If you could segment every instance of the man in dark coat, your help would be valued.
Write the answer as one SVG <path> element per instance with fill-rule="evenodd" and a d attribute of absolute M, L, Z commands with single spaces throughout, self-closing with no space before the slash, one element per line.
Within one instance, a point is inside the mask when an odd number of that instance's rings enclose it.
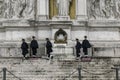
<path fill-rule="evenodd" d="M 82 45 L 81 44 L 79 41 L 79 39 L 76 39 L 76 47 L 75 45 L 76 51 L 76 57 L 80 57 L 80 53 L 81 51 L 80 50 Z"/>
<path fill-rule="evenodd" d="M 50 38 L 46 38 L 46 42 L 47 40 L 46 45 L 46 51 L 49 59 L 50 57 L 51 54 L 49 53 L 53 52 L 52 48 L 52 44 L 49 39 Z"/>
<path fill-rule="evenodd" d="M 87 36 L 84 36 L 85 39 L 84 39 L 82 43 L 83 51 L 85 55 L 88 55 L 88 48 L 92 47 L 91 46 L 91 45 L 87 39 Z"/>
<path fill-rule="evenodd" d="M 32 49 L 32 53 L 35 57 L 36 56 L 38 45 L 38 43 L 36 39 L 35 41 L 35 36 L 32 37 L 33 39 L 30 44 L 30 48 Z"/>
<path fill-rule="evenodd" d="M 28 45 L 25 41 L 25 39 L 22 39 L 21 50 L 22 48 L 22 54 L 25 59 L 26 57 L 27 52 L 28 54 Z"/>

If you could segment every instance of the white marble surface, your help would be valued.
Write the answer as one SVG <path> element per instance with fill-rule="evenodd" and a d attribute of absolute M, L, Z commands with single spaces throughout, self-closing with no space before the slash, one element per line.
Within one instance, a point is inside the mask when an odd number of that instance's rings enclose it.
<path fill-rule="evenodd" d="M 54 37 L 56 32 L 61 28 L 67 33 L 67 42 L 68 40 L 67 46 L 72 47 L 76 46 L 75 45 L 75 40 L 76 38 L 80 39 L 80 43 L 83 40 L 85 35 L 89 36 L 88 37 L 88 38 L 93 45 L 96 45 L 93 47 L 98 47 L 102 46 L 103 48 L 104 49 L 100 49 L 96 52 L 95 52 L 94 56 L 107 56 L 116 57 L 120 56 L 119 53 L 119 46 L 118 48 L 115 46 L 120 44 L 120 30 L 119 28 L 120 24 L 120 20 L 106 20 L 108 19 L 102 20 L 104 19 L 98 20 L 90 20 L 86 18 L 87 16 L 87 1 L 89 0 L 76 0 L 76 19 L 74 20 L 66 19 L 68 20 L 60 20 L 56 18 L 55 20 L 48 20 L 49 12 L 49 3 L 48 5 L 49 0 L 37 0 L 37 11 L 36 15 L 38 23 L 34 20 L 30 19 L 23 19 L 25 18 L 19 19 L 0 19 L 0 42 L 1 42 L 3 46 L 1 46 L 0 51 L 2 52 L 1 55 L 6 56 L 11 55 L 16 56 L 14 49 L 15 48 L 10 49 L 4 46 L 6 42 L 12 44 L 10 45 L 14 44 L 11 42 L 16 42 L 16 44 L 20 43 L 21 39 L 24 38 L 29 42 L 31 41 L 31 37 L 33 36 L 37 36 L 36 37 L 39 42 L 40 43 L 45 42 L 45 38 L 50 38 L 50 39 L 54 44 Z M 108 48 L 110 44 L 113 47 L 110 49 L 106 48 L 107 46 Z M 69 51 L 72 52 L 72 50 L 67 50 L 69 53 Z M 61 17 L 59 16 L 61 19 L 62 17 L 61 15 Z M 58 49 L 56 52 L 59 51 Z M 41 51 L 39 50 L 38 50 L 39 52 Z M 9 50 L 9 52 L 7 51 Z M 109 52 L 109 56 L 108 54 Z M 88 20 L 85 20 L 86 19 Z M 6 54 L 3 54 L 4 53 Z"/>
<path fill-rule="evenodd" d="M 9 41 L 9 40 L 12 41 L 12 40 L 15 41 L 21 41 L 22 38 L 24 38 L 28 40 L 30 40 L 32 36 L 35 36 L 35 32 L 33 31 L 28 31 L 22 30 L 24 31 L 21 30 L 19 31 L 7 31 L 6 34 L 6 40 Z"/>
<path fill-rule="evenodd" d="M 112 40 L 110 41 L 115 40 L 120 40 L 119 32 L 117 31 L 93 31 L 89 32 L 89 39 L 92 40 L 105 40 L 103 41 Z"/>
<path fill-rule="evenodd" d="M 87 0 L 76 0 L 76 18 L 79 20 L 83 19 L 83 20 L 87 18 Z"/>
<path fill-rule="evenodd" d="M 37 0 L 37 19 L 40 20 L 46 20 L 49 14 L 49 0 Z"/>
<path fill-rule="evenodd" d="M 77 31 L 72 31 L 71 34 L 72 40 L 75 40 L 77 37 L 79 40 L 83 40 L 85 35 L 87 35 L 87 31 L 83 30 L 75 30 Z"/>
<path fill-rule="evenodd" d="M 41 40 L 45 40 L 46 38 L 50 38 L 51 40 L 52 35 L 52 31 L 50 30 L 38 30 L 38 39 Z"/>

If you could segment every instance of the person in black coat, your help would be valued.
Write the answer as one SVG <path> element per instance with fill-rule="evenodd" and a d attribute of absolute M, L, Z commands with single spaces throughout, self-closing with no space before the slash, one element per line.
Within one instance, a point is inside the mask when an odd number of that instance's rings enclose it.
<path fill-rule="evenodd" d="M 22 39 L 21 50 L 22 48 L 22 54 L 25 59 L 26 57 L 27 52 L 28 54 L 28 45 L 25 41 L 25 39 Z"/>
<path fill-rule="evenodd" d="M 91 45 L 87 39 L 87 36 L 84 36 L 85 39 L 84 39 L 82 43 L 83 51 L 85 55 L 88 55 L 88 48 L 92 47 L 91 46 Z"/>
<path fill-rule="evenodd" d="M 79 39 L 76 39 L 76 47 L 75 45 L 76 51 L 76 57 L 80 57 L 80 53 L 81 51 L 80 50 L 82 45 L 81 44 L 79 41 Z"/>
<path fill-rule="evenodd" d="M 53 52 L 52 48 L 52 44 L 49 39 L 50 38 L 46 38 L 46 42 L 47 40 L 46 45 L 46 51 L 49 59 L 50 57 L 51 54 L 49 53 Z"/>
<path fill-rule="evenodd" d="M 32 53 L 35 57 L 36 56 L 38 45 L 38 43 L 36 39 L 35 41 L 35 36 L 32 37 L 33 39 L 30 44 L 30 48 L 32 49 Z"/>

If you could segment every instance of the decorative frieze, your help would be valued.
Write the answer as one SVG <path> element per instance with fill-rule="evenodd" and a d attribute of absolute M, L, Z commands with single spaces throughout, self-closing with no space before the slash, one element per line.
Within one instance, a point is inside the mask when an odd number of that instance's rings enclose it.
<path fill-rule="evenodd" d="M 1 3 L 0 6 L 0 15 L 2 18 L 9 19 L 24 18 L 22 19 L 26 18 L 29 19 L 33 19 L 34 17 L 35 12 L 34 11 L 34 5 L 35 7 L 34 2 L 36 1 L 32 0 L 5 0 L 0 2 Z"/>
<path fill-rule="evenodd" d="M 88 11 L 88 15 L 90 19 L 102 19 L 100 20 L 105 19 L 119 19 L 120 17 L 120 0 L 87 0 L 88 4 L 88 8 L 87 6 Z"/>

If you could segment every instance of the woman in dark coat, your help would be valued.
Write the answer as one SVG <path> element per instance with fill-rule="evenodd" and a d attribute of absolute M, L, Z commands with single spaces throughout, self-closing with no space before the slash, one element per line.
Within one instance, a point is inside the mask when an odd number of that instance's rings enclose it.
<path fill-rule="evenodd" d="M 76 47 L 75 45 L 76 51 L 76 56 L 79 57 L 80 57 L 80 53 L 81 51 L 80 50 L 82 45 L 81 44 L 79 41 L 79 39 L 76 39 Z"/>
<path fill-rule="evenodd" d="M 46 42 L 47 40 L 46 45 L 46 51 L 49 58 L 50 58 L 50 53 L 53 52 L 52 48 L 52 44 L 49 39 L 50 38 L 46 38 Z"/>
<path fill-rule="evenodd" d="M 21 50 L 22 48 L 22 54 L 25 59 L 26 57 L 27 52 L 28 54 L 28 45 L 25 41 L 25 39 L 22 39 Z"/>
<path fill-rule="evenodd" d="M 91 46 L 91 45 L 87 39 L 87 36 L 84 36 L 85 39 L 84 39 L 82 43 L 83 51 L 85 55 L 88 55 L 88 48 L 92 47 Z"/>

